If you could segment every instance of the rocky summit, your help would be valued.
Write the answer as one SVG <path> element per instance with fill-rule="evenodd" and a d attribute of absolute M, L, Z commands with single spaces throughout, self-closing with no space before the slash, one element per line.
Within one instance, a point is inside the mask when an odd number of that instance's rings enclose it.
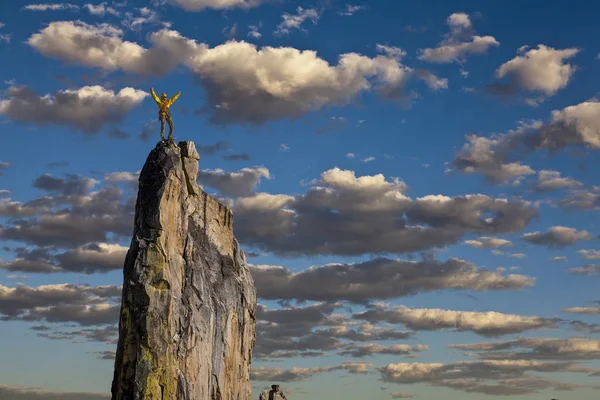
<path fill-rule="evenodd" d="M 231 210 L 203 191 L 196 183 L 199 156 L 193 142 L 185 141 L 178 144 L 161 141 L 150 153 L 140 175 L 132 241 L 124 265 L 124 279 L 119 327 L 119 337 L 112 388 L 112 400 L 164 400 L 168 399 L 203 400 L 247 400 L 251 399 L 250 370 L 252 350 L 256 335 L 256 290 L 243 253 L 233 235 L 233 220 Z"/>

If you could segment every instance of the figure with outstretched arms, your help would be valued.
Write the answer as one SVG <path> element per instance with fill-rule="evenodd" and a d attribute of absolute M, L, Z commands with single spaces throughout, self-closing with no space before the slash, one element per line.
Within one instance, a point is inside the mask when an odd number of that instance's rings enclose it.
<path fill-rule="evenodd" d="M 165 121 L 169 124 L 170 129 L 168 137 L 168 140 L 172 140 L 173 130 L 174 132 L 174 126 L 170 110 L 170 106 L 175 102 L 180 95 L 182 91 L 178 91 L 171 99 L 167 99 L 166 93 L 162 93 L 160 99 L 156 94 L 153 88 L 151 88 L 151 94 L 154 100 L 158 106 L 158 116 L 161 123 L 161 127 L 160 134 L 162 140 L 165 141 L 164 133 Z"/>

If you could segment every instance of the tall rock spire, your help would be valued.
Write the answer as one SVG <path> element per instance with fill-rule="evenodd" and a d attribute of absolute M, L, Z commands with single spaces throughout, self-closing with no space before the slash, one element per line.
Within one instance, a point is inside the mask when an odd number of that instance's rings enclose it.
<path fill-rule="evenodd" d="M 233 234 L 233 220 L 231 211 L 201 189 L 196 183 L 199 156 L 193 142 L 180 142 L 179 146 L 161 141 L 150 153 L 140 175 L 133 238 L 125 262 L 118 344 L 112 390 L 112 400 L 226 400 L 247 400 L 251 399 L 250 374 L 251 354 L 255 339 L 256 290 L 244 256 Z"/>

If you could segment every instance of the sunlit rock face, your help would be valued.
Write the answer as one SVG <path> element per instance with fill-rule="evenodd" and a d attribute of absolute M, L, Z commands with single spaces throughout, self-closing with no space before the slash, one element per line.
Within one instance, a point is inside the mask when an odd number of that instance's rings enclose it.
<path fill-rule="evenodd" d="M 250 370 L 251 356 L 256 334 L 256 291 L 245 257 L 233 235 L 233 220 L 231 210 L 203 191 L 196 183 L 199 156 L 193 142 L 160 142 L 150 153 L 140 175 L 132 242 L 124 264 L 124 282 L 112 395 L 112 400 L 173 399 L 247 400 L 251 399 Z"/>

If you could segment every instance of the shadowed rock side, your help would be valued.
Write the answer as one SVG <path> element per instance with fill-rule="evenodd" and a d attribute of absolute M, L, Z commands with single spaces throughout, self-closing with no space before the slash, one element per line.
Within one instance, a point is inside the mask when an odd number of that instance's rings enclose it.
<path fill-rule="evenodd" d="M 250 372 L 251 354 L 255 339 L 256 290 L 244 256 L 232 232 L 232 212 L 201 190 L 196 183 L 199 156 L 192 142 L 169 143 L 161 142 L 151 152 L 140 174 L 133 238 L 125 262 L 118 344 L 112 390 L 112 400 L 188 399 L 193 400 L 251 400 Z"/>

